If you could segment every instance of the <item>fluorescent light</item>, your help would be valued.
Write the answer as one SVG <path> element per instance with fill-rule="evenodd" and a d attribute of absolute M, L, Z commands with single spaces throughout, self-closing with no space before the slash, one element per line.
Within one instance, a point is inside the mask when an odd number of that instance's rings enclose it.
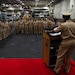
<path fill-rule="evenodd" d="M 40 0 L 34 0 L 38 2 Z"/>

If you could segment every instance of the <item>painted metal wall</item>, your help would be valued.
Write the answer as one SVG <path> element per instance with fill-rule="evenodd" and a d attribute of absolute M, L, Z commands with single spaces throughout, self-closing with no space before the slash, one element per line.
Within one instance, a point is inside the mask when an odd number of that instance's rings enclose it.
<path fill-rule="evenodd" d="M 57 4 L 55 4 L 55 6 L 54 10 L 55 8 L 54 13 L 54 17 L 58 18 L 62 18 L 62 13 L 65 12 L 70 12 L 71 14 L 71 18 L 74 19 L 75 19 L 75 7 L 74 3 L 75 5 L 75 0 L 63 0 Z"/>

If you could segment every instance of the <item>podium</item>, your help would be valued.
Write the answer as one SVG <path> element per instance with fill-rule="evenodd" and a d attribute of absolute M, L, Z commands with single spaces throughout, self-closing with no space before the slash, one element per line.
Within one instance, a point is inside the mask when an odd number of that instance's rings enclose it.
<path fill-rule="evenodd" d="M 56 62 L 58 50 L 60 44 L 62 39 L 61 38 L 61 33 L 51 33 L 43 31 L 43 55 L 44 63 L 49 67 L 54 67 Z"/>

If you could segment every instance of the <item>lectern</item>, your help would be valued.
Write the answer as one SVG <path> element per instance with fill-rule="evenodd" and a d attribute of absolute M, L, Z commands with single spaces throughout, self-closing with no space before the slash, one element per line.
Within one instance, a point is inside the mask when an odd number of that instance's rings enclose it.
<path fill-rule="evenodd" d="M 58 33 L 50 33 L 46 31 L 43 31 L 43 55 L 44 63 L 49 67 L 54 67 L 56 62 L 58 50 L 60 44 L 62 39 L 61 38 L 61 33 L 60 32 Z"/>

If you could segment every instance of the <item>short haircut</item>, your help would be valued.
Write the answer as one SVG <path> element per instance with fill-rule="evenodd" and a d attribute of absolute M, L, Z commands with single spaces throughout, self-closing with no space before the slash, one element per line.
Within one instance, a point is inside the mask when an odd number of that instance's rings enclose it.
<path fill-rule="evenodd" d="M 65 15 L 67 16 L 63 15 L 63 18 L 67 20 L 70 19 L 70 15 Z"/>

